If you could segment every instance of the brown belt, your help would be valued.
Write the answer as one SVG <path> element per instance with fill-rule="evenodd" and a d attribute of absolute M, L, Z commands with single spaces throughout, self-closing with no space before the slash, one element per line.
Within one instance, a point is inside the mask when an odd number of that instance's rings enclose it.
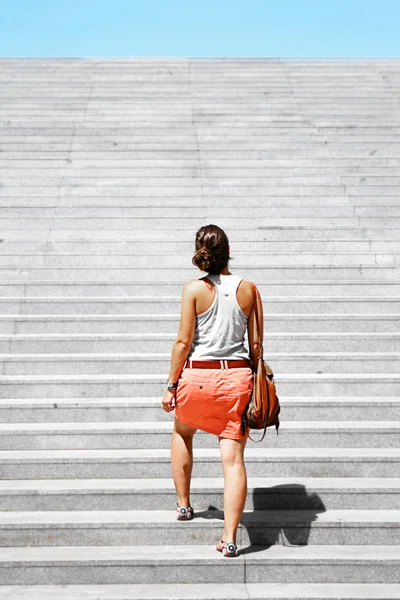
<path fill-rule="evenodd" d="M 247 368 L 251 366 L 250 360 L 202 360 L 204 361 L 196 360 L 188 360 L 184 368 L 197 368 L 216 369 L 239 368 Z"/>

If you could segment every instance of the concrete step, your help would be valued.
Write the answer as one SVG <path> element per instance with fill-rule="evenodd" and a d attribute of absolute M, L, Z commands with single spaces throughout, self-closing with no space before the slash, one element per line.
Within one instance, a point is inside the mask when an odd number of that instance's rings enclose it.
<path fill-rule="evenodd" d="M 195 513 L 195 517 L 184 526 L 176 520 L 175 508 L 173 504 L 169 510 L 67 511 L 18 511 L 0 512 L 0 539 L 2 548 L 9 547 L 112 546 L 140 546 L 145 538 L 148 545 L 212 545 L 220 534 L 223 523 L 223 510 L 206 510 Z M 400 510 L 257 510 L 244 513 L 238 531 L 237 541 L 240 546 L 271 546 L 276 544 L 287 546 L 326 545 L 366 545 L 384 546 L 395 545 L 399 538 Z"/>
<path fill-rule="evenodd" d="M 60 221 L 66 220 L 89 219 L 141 219 L 145 217 L 157 219 L 162 218 L 170 219 L 179 217 L 180 223 L 183 218 L 204 218 L 205 208 L 192 205 L 183 206 L 128 207 L 98 207 L 94 206 L 86 207 L 72 207 L 64 206 L 60 208 L 52 206 L 10 206 L 2 208 L 2 217 L 10 219 L 20 219 L 25 221 L 29 218 L 34 220 L 39 219 L 46 223 L 48 219 L 53 217 L 57 208 L 56 214 Z M 370 216 L 398 216 L 399 212 L 396 207 L 379 207 L 373 212 L 370 207 L 353 207 L 347 202 L 341 205 L 311 206 L 274 206 L 273 218 L 306 217 L 351 217 L 355 215 Z M 249 206 L 236 206 L 235 217 L 245 220 L 251 218 L 265 218 L 265 206 Z M 216 207 L 208 206 L 206 219 L 214 220 L 226 218 L 227 207 Z M 42 176 L 50 176 L 50 172 L 46 169 Z M 181 178 L 171 176 L 171 182 Z"/>
<path fill-rule="evenodd" d="M 57 208 L 57 198 L 50 196 L 35 196 L 31 197 L 20 197 L 17 205 L 16 198 L 4 196 L 0 197 L 0 204 L 10 214 L 24 216 L 24 212 L 40 211 L 53 214 Z M 119 212 L 123 215 L 125 209 L 132 209 L 132 205 L 126 200 L 122 200 L 117 197 L 106 198 L 95 196 L 88 198 L 76 196 L 68 196 L 62 206 L 68 211 L 73 207 L 84 210 L 90 209 L 104 211 L 109 209 L 115 212 L 120 208 Z M 283 196 L 276 198 L 270 197 L 263 199 L 262 210 L 269 208 L 276 208 L 281 211 L 286 208 L 290 210 L 299 206 L 303 212 L 312 207 L 321 207 L 324 198 L 316 196 L 305 196 L 298 198 L 294 196 Z M 182 208 L 186 211 L 195 204 L 192 197 L 182 197 L 175 199 L 171 197 L 163 199 L 159 197 L 150 202 L 145 199 L 136 198 L 135 205 L 138 209 L 150 206 L 159 210 Z M 354 205 L 346 195 L 329 196 L 329 207 L 337 209 L 344 207 L 347 212 Z M 228 208 L 243 206 L 240 197 L 228 197 L 218 207 L 225 209 L 225 215 Z M 251 209 L 261 210 L 259 198 L 253 196 L 246 199 L 246 205 Z M 204 207 L 215 208 L 215 202 L 209 198 L 202 198 L 195 206 L 204 209 Z M 361 201 L 365 206 L 379 205 L 380 199 L 375 197 L 367 198 Z M 394 202 L 387 206 L 396 206 Z M 392 171 L 397 171 L 397 165 Z M 232 166 L 232 172 L 237 170 Z"/>
<path fill-rule="evenodd" d="M 122 280 L 111 282 L 104 279 L 100 281 L 73 282 L 69 281 L 50 282 L 45 279 L 22 281 L 0 281 L 0 297 L 30 297 L 35 296 L 53 298 L 61 297 L 84 298 L 91 297 L 106 298 L 123 296 L 128 298 L 133 296 L 140 298 L 174 296 L 180 296 L 182 292 L 183 282 L 170 282 L 160 283 L 156 281 L 143 282 L 129 282 Z M 280 282 L 270 281 L 266 283 L 257 280 L 257 285 L 262 295 L 283 296 L 294 299 L 300 296 L 312 298 L 318 297 L 335 298 L 339 295 L 345 295 L 350 301 L 352 297 L 360 297 L 363 293 L 367 297 L 373 296 L 388 300 L 398 298 L 400 294 L 400 284 L 386 281 L 372 280 L 362 282 L 349 279 L 338 280 L 328 279 L 315 279 L 305 282 L 300 279 L 298 273 L 290 282 L 278 281 Z"/>
<path fill-rule="evenodd" d="M 143 149 L 139 155 L 134 151 L 135 143 L 131 141 L 102 140 L 94 145 L 74 137 L 72 148 L 70 139 L 46 135 L 48 146 L 44 147 L 34 134 L 7 135 L 7 133 L 0 136 L 2 147 L 8 149 L 4 158 L 26 160 L 44 158 L 61 158 L 73 160 L 93 160 L 95 164 L 103 160 L 129 160 L 134 159 L 151 163 L 154 159 L 156 167 L 159 160 L 173 162 L 177 167 L 182 160 L 191 160 L 198 166 L 199 153 L 205 165 L 211 166 L 215 164 L 222 167 L 233 166 L 243 167 L 254 161 L 263 161 L 265 165 L 288 167 L 317 165 L 322 166 L 354 167 L 360 169 L 370 167 L 392 167 L 398 165 L 398 156 L 393 148 L 375 146 L 375 148 L 349 149 L 348 144 L 339 148 L 332 144 L 323 148 L 310 148 L 307 155 L 289 148 L 283 148 L 278 160 L 273 149 L 246 150 L 236 147 L 216 150 L 170 148 L 166 149 L 158 148 L 152 152 L 148 149 Z M 335 131 L 341 128 L 333 127 Z"/>
<path fill-rule="evenodd" d="M 59 479 L 3 480 L 0 485 L 0 511 L 101 511 L 174 510 L 176 502 L 176 493 L 172 478 L 164 479 Z M 376 511 L 400 509 L 399 478 L 348 477 L 344 478 L 314 477 L 306 478 L 250 478 L 248 480 L 248 491 L 246 505 L 246 510 L 283 510 L 312 511 L 316 514 L 326 509 L 333 510 L 361 510 Z M 213 509 L 223 510 L 223 478 L 193 478 L 191 486 L 191 501 L 197 513 Z"/>
<path fill-rule="evenodd" d="M 263 182 L 247 185 L 232 182 L 229 187 L 211 185 L 202 187 L 202 179 L 198 179 L 190 186 L 183 186 L 180 180 L 173 186 L 160 181 L 158 186 L 143 185 L 139 187 L 135 179 L 125 180 L 122 184 L 119 179 L 107 178 L 107 186 L 97 178 L 85 182 L 79 179 L 69 181 L 69 185 L 60 187 L 61 179 L 52 180 L 52 185 L 43 186 L 38 178 L 36 185 L 31 185 L 30 179 L 13 186 L 11 180 L 5 181 L 1 190 L 0 197 L 17 198 L 26 196 L 37 197 L 54 197 L 60 192 L 61 196 L 74 197 L 93 196 L 106 198 L 118 196 L 123 198 L 140 197 L 144 198 L 155 197 L 178 197 L 193 198 L 194 204 L 198 198 L 222 198 L 237 197 L 292 196 L 339 196 L 346 193 L 345 185 L 336 186 L 300 185 L 295 186 L 285 185 L 264 187 Z M 347 186 L 347 193 L 356 196 L 369 196 L 398 195 L 398 188 L 387 186 L 372 186 Z M 334 218 L 317 217 L 301 224 L 325 227 L 332 226 L 336 227 L 355 226 L 360 225 L 360 218 L 354 217 L 348 224 L 338 217 Z M 265 224 L 279 226 L 287 225 L 300 226 L 296 219 L 284 221 L 280 218 L 272 219 L 266 219 Z M 225 218 L 220 225 L 228 230 L 235 227 L 234 219 Z M 1 228 L 9 228 L 13 225 L 5 219 L 1 219 Z M 151 229 L 146 220 L 138 224 L 139 228 Z M 248 228 L 255 227 L 260 223 L 250 222 L 243 226 Z M 194 228 L 188 220 L 180 225 L 187 228 Z M 164 222 L 164 228 L 171 228 L 172 223 Z M 379 226 L 374 218 L 369 224 Z M 124 229 L 124 222 L 120 222 L 120 229 Z M 25 222 L 24 227 L 29 230 L 29 225 Z M 117 228 L 118 223 L 113 223 L 113 228 Z M 94 228 L 100 224 L 93 223 Z M 150 150 L 152 145 L 148 144 Z M 162 143 L 157 144 L 162 147 Z M 65 227 L 65 223 L 60 223 Z"/>
<path fill-rule="evenodd" d="M 156 297 L 148 296 L 129 297 L 125 296 L 103 297 L 88 296 L 84 297 L 42 297 L 38 296 L 26 297 L 20 296 L 0 297 L 0 314 L 24 314 L 28 315 L 103 314 L 109 315 L 128 314 L 139 314 L 146 315 L 154 313 L 171 314 L 180 312 L 181 302 L 181 296 L 161 296 Z M 371 296 L 353 297 L 346 295 L 334 297 L 325 296 L 315 297 L 300 297 L 295 298 L 280 296 L 268 296 L 264 295 L 262 299 L 264 311 L 279 314 L 327 314 L 345 315 L 350 313 L 360 315 L 379 314 L 383 316 L 392 313 L 398 313 L 400 306 L 400 297 L 377 297 Z"/>
<path fill-rule="evenodd" d="M 173 423 L 157 421 L 153 422 L 119 422 L 63 423 L 2 423 L 0 427 L 1 436 L 0 443 L 0 450 L 79 449 L 162 449 L 170 447 Z M 285 421 L 282 414 L 282 423 L 278 435 L 270 435 L 268 439 L 268 447 L 281 448 L 320 448 L 329 447 L 346 448 L 400 448 L 400 421 Z M 216 437 L 199 430 L 196 435 L 195 445 L 199 448 L 211 448 L 216 446 Z"/>
<path fill-rule="evenodd" d="M 396 207 L 395 196 L 372 196 L 368 195 L 355 197 L 348 195 L 330 195 L 328 206 L 335 207 L 364 206 L 368 207 L 391 206 Z M 128 197 L 85 196 L 67 195 L 62 203 L 66 208 L 75 207 L 84 208 L 93 207 L 126 208 Z M 298 206 L 304 209 L 314 206 L 320 207 L 324 200 L 323 196 L 314 195 L 310 196 L 305 195 L 297 196 L 290 195 L 275 197 L 269 196 L 263 198 L 262 205 L 264 210 L 268 208 L 278 208 L 283 209 L 287 207 L 292 208 Z M 27 208 L 57 208 L 54 195 L 40 195 L 36 194 L 31 197 L 19 196 L 17 206 L 15 197 L 1 196 L 0 201 L 0 206 L 19 208 L 23 206 Z M 167 207 L 183 207 L 188 208 L 194 204 L 199 207 L 212 207 L 216 204 L 212 197 L 180 197 L 176 199 L 172 197 L 163 198 L 158 196 L 152 199 L 151 206 L 161 210 Z M 234 207 L 239 207 L 243 205 L 243 199 L 239 196 L 230 196 L 223 199 L 218 205 L 222 208 L 228 209 Z M 246 203 L 249 207 L 260 207 L 260 201 L 258 196 L 246 196 Z M 138 208 L 149 206 L 149 199 L 145 197 L 136 197 L 135 204 Z M 398 170 L 398 167 L 393 167 L 393 170 Z"/>
<path fill-rule="evenodd" d="M 212 158 L 222 160 L 243 159 L 252 160 L 256 159 L 271 160 L 276 159 L 277 149 L 270 143 L 262 146 L 258 143 L 256 147 L 249 144 L 237 143 L 232 146 L 226 146 L 216 149 L 202 144 L 201 148 L 185 145 L 184 150 L 181 146 L 161 144 L 154 146 L 133 141 L 134 133 L 129 139 L 115 136 L 110 139 L 98 137 L 92 143 L 88 138 L 57 135 L 55 131 L 45 135 L 46 145 L 38 141 L 37 130 L 27 129 L 20 130 L 16 133 L 14 128 L 0 134 L 0 143 L 10 152 L 18 152 L 18 157 L 30 152 L 39 153 L 45 152 L 44 147 L 57 153 L 61 151 L 72 160 L 76 157 L 88 156 L 101 158 L 103 152 L 112 154 L 115 159 L 122 153 L 126 159 L 133 155 L 136 159 L 139 151 L 141 159 L 184 158 L 194 157 L 198 159 L 199 153 L 202 159 Z M 299 147 L 292 144 L 280 145 L 279 150 L 280 160 L 310 161 L 314 160 L 335 162 L 340 161 L 357 161 L 357 165 L 376 156 L 376 160 L 385 163 L 387 159 L 389 165 L 398 160 L 398 152 L 395 144 L 383 145 L 376 141 L 375 143 L 351 145 L 347 143 L 346 145 L 331 144 L 327 146 L 314 145 L 305 150 L 304 146 Z M 332 123 L 333 128 L 343 127 L 341 123 Z M 381 127 L 388 127 L 388 123 L 381 123 Z M 369 126 L 365 123 L 359 126 Z M 321 122 L 318 127 L 323 128 Z"/>
<path fill-rule="evenodd" d="M 48 252 L 28 255 L 22 254 L 0 254 L 0 268 L 4 270 L 21 269 L 94 269 L 115 268 L 156 269 L 165 264 L 170 268 L 183 269 L 192 264 L 193 247 L 191 251 L 178 253 L 176 249 L 170 254 L 163 252 L 153 252 L 146 255 L 139 253 L 117 253 L 101 254 L 88 255 L 83 253 L 52 253 Z M 270 265 L 274 268 L 302 268 L 306 269 L 311 267 L 328 268 L 340 268 L 353 267 L 369 269 L 379 267 L 397 267 L 400 271 L 400 253 L 362 253 L 342 250 L 342 252 L 299 253 L 286 251 L 254 254 L 237 251 L 233 254 L 235 269 L 247 270 L 250 263 L 253 268 Z"/>
<path fill-rule="evenodd" d="M 273 567 L 275 582 L 299 582 L 316 583 L 353 581 L 359 583 L 397 583 L 400 558 L 400 548 L 396 546 L 375 545 L 371 546 L 349 545 L 313 545 L 294 548 L 276 545 L 270 548 L 250 547 L 234 560 L 228 561 L 213 546 L 198 545 L 190 546 L 163 546 L 163 552 L 160 557 L 158 546 L 133 546 L 25 547 L 1 548 L 0 553 L 0 584 L 5 585 L 43 585 L 44 577 L 47 584 L 76 584 L 159 583 L 179 582 L 184 583 L 243 583 L 249 581 L 253 583 L 269 581 Z"/>
<path fill-rule="evenodd" d="M 176 219 L 167 217 L 153 218 L 91 218 L 89 228 L 87 219 L 76 217 L 56 217 L 31 218 L 17 217 L 0 217 L 0 229 L 40 229 L 48 230 L 50 226 L 54 229 L 90 230 L 95 231 L 103 229 L 131 229 L 136 228 L 145 231 L 149 229 L 164 231 L 177 226 Z M 219 218 L 220 226 L 228 231 L 232 228 L 240 228 L 241 222 L 246 229 L 264 226 L 268 227 L 303 226 L 335 227 L 367 225 L 386 226 L 387 218 L 349 217 L 282 217 L 269 217 L 263 216 L 242 218 L 230 217 Z M 182 217 L 179 221 L 179 228 L 196 231 L 205 221 L 214 221 L 213 216 L 205 213 L 202 217 Z M 389 220 L 393 228 L 399 225 L 400 220 L 394 217 Z M 199 193 L 197 189 L 193 188 L 195 195 Z"/>
<path fill-rule="evenodd" d="M 5 423 L 29 423 L 96 422 L 115 422 L 170 421 L 170 415 L 160 410 L 160 397 L 127 398 L 121 397 L 91 398 L 86 396 L 78 398 L 15 398 L 3 399 L 0 405 L 0 422 Z M 356 421 L 400 421 L 400 399 L 396 396 L 379 396 L 379 409 L 378 411 L 376 396 L 314 396 L 298 397 L 280 395 L 282 413 L 287 421 L 337 421 L 341 420 Z"/>
<path fill-rule="evenodd" d="M 138 479 L 159 478 L 171 478 L 170 449 L 101 449 L 95 450 L 86 448 L 82 450 L 73 449 L 65 450 L 16 450 L 0 451 L 0 462 L 3 480 L 40 479 L 109 479 L 132 478 Z M 245 452 L 247 473 L 249 477 L 338 477 L 393 478 L 400 464 L 400 449 L 391 447 L 374 448 L 370 446 L 363 448 L 304 448 L 300 447 L 286 448 L 274 448 L 269 444 L 276 433 L 267 430 L 266 449 L 249 442 Z M 193 477 L 223 477 L 219 448 L 208 448 L 200 449 L 195 443 Z"/>
<path fill-rule="evenodd" d="M 49 177 L 53 174 L 76 174 L 75 170 L 81 172 L 86 176 L 103 176 L 107 169 L 116 175 L 148 177 L 171 177 L 197 175 L 211 177 L 258 177 L 262 176 L 281 177 L 288 175 L 294 177 L 321 176 L 321 166 L 326 175 L 397 176 L 399 162 L 394 159 L 383 161 L 376 159 L 365 159 L 362 166 L 355 159 L 339 160 L 317 158 L 292 160 L 283 159 L 281 160 L 249 158 L 241 160 L 234 158 L 223 160 L 202 157 L 200 165 L 198 156 L 193 156 L 170 158 L 139 158 L 128 152 L 106 152 L 94 154 L 75 151 L 70 155 L 66 152 L 52 152 L 32 148 L 32 152 L 17 152 L 4 143 L 8 150 L 4 157 L 0 157 L 0 167 L 10 175 L 16 174 L 17 170 L 27 170 L 31 173 L 46 172 Z M 286 140 L 285 133 L 279 128 L 274 135 Z M 338 196 L 342 201 L 337 205 L 346 205 L 346 195 Z M 305 136 L 306 132 L 298 130 L 298 135 Z M 22 198 L 17 206 L 25 205 L 26 198 L 22 203 Z M 269 203 L 276 204 L 273 198 L 268 198 Z M 335 203 L 331 196 L 329 204 Z M 372 130 L 369 135 L 375 135 Z"/>
<path fill-rule="evenodd" d="M 66 208 L 76 207 L 81 208 L 107 208 L 114 209 L 118 207 L 122 209 L 129 208 L 128 198 L 110 197 L 105 197 L 94 195 L 89 197 L 68 195 L 62 205 Z M 309 196 L 304 195 L 299 197 L 289 195 L 275 197 L 269 196 L 263 199 L 262 206 L 264 211 L 269 208 L 290 209 L 297 206 L 303 210 L 315 206 L 320 207 L 324 201 L 324 197 L 315 195 Z M 394 197 L 385 200 L 384 196 L 362 196 L 354 198 L 348 195 L 330 195 L 328 206 L 334 208 L 354 206 L 379 207 L 379 206 L 396 207 L 396 202 Z M 31 209 L 45 208 L 47 210 L 51 208 L 55 210 L 57 201 L 54 195 L 36 195 L 29 197 L 20 196 L 16 205 L 16 197 L 1 196 L 0 205 L 9 209 L 13 208 L 18 209 L 23 207 Z M 209 197 L 202 198 L 182 197 L 175 199 L 171 197 L 163 198 L 158 196 L 152 200 L 151 206 L 158 209 L 182 207 L 186 209 L 195 204 L 198 208 L 213 207 L 216 201 Z M 240 196 L 232 196 L 222 199 L 219 206 L 226 209 L 243 206 L 243 202 Z M 249 208 L 260 207 L 259 197 L 253 195 L 246 198 L 246 203 Z M 137 197 L 134 205 L 139 208 L 144 208 L 149 205 L 149 199 Z M 392 169 L 398 171 L 398 165 Z"/>
<path fill-rule="evenodd" d="M 0 246 L 0 255 L 3 261 L 8 257 L 18 256 L 20 261 L 23 257 L 40 256 L 54 256 L 67 254 L 71 257 L 82 255 L 87 257 L 100 255 L 105 256 L 112 254 L 126 255 L 155 254 L 154 241 L 144 241 L 140 242 L 130 241 L 81 241 L 39 242 L 31 241 L 21 242 L 7 239 Z M 316 240 L 305 241 L 291 240 L 272 241 L 236 242 L 233 250 L 243 256 L 253 253 L 254 260 L 261 253 L 284 253 L 309 254 L 330 253 L 334 254 L 343 252 L 365 254 L 373 252 L 383 254 L 400 253 L 400 241 L 395 242 L 381 241 L 372 242 L 361 237 L 357 239 L 341 240 L 336 241 Z M 179 241 L 161 241 L 157 242 L 157 252 L 164 254 L 193 254 L 193 242 Z"/>
<path fill-rule="evenodd" d="M 151 334 L 118 333 L 110 334 L 6 334 L 0 335 L 0 352 L 14 354 L 83 353 L 94 353 L 98 354 L 130 352 L 137 353 L 162 353 L 169 352 L 176 337 L 176 333 Z M 387 352 L 391 353 L 400 351 L 400 333 L 379 333 L 373 332 L 331 333 L 298 332 L 294 333 L 264 333 L 264 345 L 267 357 L 268 353 L 297 352 L 325 352 L 328 347 L 331 352 Z M 283 375 L 276 373 L 280 383 L 288 380 L 286 375 L 282 380 Z M 324 380 L 320 376 L 319 381 Z"/>
<path fill-rule="evenodd" d="M 95 230 L 54 229 L 48 230 L 30 229 L 6 229 L 2 228 L 0 233 L 4 241 L 17 241 L 22 238 L 26 241 L 38 241 L 47 244 L 51 250 L 55 243 L 63 242 L 72 243 L 100 242 L 114 243 L 117 239 L 121 242 L 158 242 L 162 251 L 162 243 L 167 239 L 171 241 L 190 241 L 193 249 L 195 228 L 189 236 L 188 230 L 176 228 L 168 233 L 167 230 L 136 230 L 135 236 L 127 229 L 109 231 L 105 230 Z M 380 241 L 400 241 L 400 234 L 395 229 L 378 229 L 372 230 L 358 227 L 326 228 L 306 226 L 308 227 L 298 226 L 284 228 L 272 227 L 266 227 L 254 230 L 254 233 L 248 233 L 255 241 L 305 241 L 325 239 L 335 241 L 376 239 Z M 242 233 L 243 239 L 248 230 L 230 229 L 229 238 L 232 244 L 237 240 L 238 234 Z"/>
<path fill-rule="evenodd" d="M 13 376 L 22 375 L 87 375 L 106 374 L 110 375 L 125 374 L 139 375 L 144 373 L 151 374 L 168 373 L 170 364 L 170 354 L 121 353 L 87 354 L 82 353 L 72 354 L 53 353 L 51 354 L 0 354 L 0 374 Z M 348 352 L 338 353 L 269 353 L 267 359 L 276 373 L 312 373 L 316 374 L 325 373 L 396 373 L 400 373 L 400 352 L 394 353 L 377 352 L 363 353 L 352 353 Z"/>
<path fill-rule="evenodd" d="M 117 145 L 114 150 L 99 151 L 96 146 L 87 151 L 73 149 L 69 151 L 60 149 L 66 143 L 56 137 L 51 149 L 43 148 L 32 136 L 24 136 L 21 142 L 21 148 L 14 148 L 18 141 L 8 142 L 3 139 L 4 135 L 0 135 L 4 151 L 0 159 L 0 166 L 4 168 L 13 166 L 20 168 L 75 166 L 101 169 L 105 166 L 120 168 L 143 169 L 178 169 L 197 168 L 199 164 L 199 151 L 173 150 L 155 154 L 143 152 L 139 156 L 134 152 L 120 150 Z M 309 173 L 315 173 L 323 167 L 325 174 L 396 174 L 400 159 L 395 157 L 382 158 L 377 151 L 373 156 L 366 156 L 361 163 L 359 158 L 346 156 L 346 151 L 344 147 L 342 156 L 315 156 L 311 149 L 311 156 L 297 157 L 272 157 L 260 155 L 253 151 L 249 155 L 236 149 L 225 150 L 221 156 L 214 152 L 200 152 L 202 168 L 234 170 L 262 169 L 264 173 L 286 174 L 289 168 L 292 175 L 303 176 Z M 285 131 L 282 127 L 274 128 L 270 126 L 265 131 L 266 136 L 271 130 L 280 137 L 285 135 Z M 369 127 L 361 130 L 374 135 L 386 130 L 382 128 Z M 303 134 L 308 130 L 296 128 L 296 132 Z M 333 128 L 333 132 L 341 132 L 337 128 Z M 320 130 L 323 136 L 326 128 Z M 341 198 L 345 200 L 347 196 L 342 194 Z M 387 131 L 392 132 L 394 128 L 388 128 Z M 400 127 L 395 131 L 400 134 Z"/>
<path fill-rule="evenodd" d="M 27 255 L 23 254 L 5 255 L 0 255 L 0 269 L 7 270 L 18 269 L 103 269 L 107 268 L 144 269 L 157 269 L 165 263 L 170 268 L 183 269 L 192 264 L 193 248 L 190 252 L 178 254 L 176 250 L 168 255 L 161 252 L 144 255 L 139 253 L 115 253 L 104 254 L 104 249 L 102 254 L 89 255 L 82 253 L 43 253 Z M 236 251 L 233 256 L 235 269 L 247 270 L 250 263 L 253 268 L 270 265 L 274 268 L 299 268 L 306 269 L 311 267 L 328 268 L 340 268 L 353 267 L 369 269 L 379 267 L 397 267 L 400 271 L 400 253 L 385 253 L 333 252 L 306 253 L 286 252 L 257 253 L 257 256 Z"/>
<path fill-rule="evenodd" d="M 268 581 L 267 585 L 263 583 L 229 584 L 205 584 L 201 583 L 191 584 L 172 583 L 152 584 L 140 584 L 66 585 L 2 586 L 1 590 L 9 600 L 76 600 L 135 600 L 169 600 L 173 598 L 180 600 L 275 600 L 283 599 L 292 600 L 398 600 L 400 593 L 400 584 L 374 583 L 276 583 Z"/>
<path fill-rule="evenodd" d="M 0 315 L 0 334 L 49 334 L 55 332 L 59 334 L 92 334 L 122 333 L 149 334 L 174 333 L 178 331 L 180 318 L 178 314 L 147 314 L 131 315 L 80 315 L 78 320 L 76 314 L 62 315 Z M 400 313 L 358 315 L 357 313 L 343 315 L 329 314 L 276 314 L 264 312 L 264 328 L 269 334 L 276 333 L 290 333 L 319 332 L 327 334 L 339 332 L 346 333 L 355 332 L 359 333 L 372 332 L 381 333 L 398 331 L 400 323 Z"/>
<path fill-rule="evenodd" d="M 154 282 L 167 283 L 174 281 L 182 287 L 185 282 L 193 278 L 197 278 L 203 274 L 193 267 L 180 268 L 178 273 L 176 268 L 168 267 L 168 258 L 165 258 L 164 266 L 161 260 L 159 266 L 153 268 L 139 267 L 93 267 L 67 268 L 47 267 L 27 267 L 23 269 L 16 267 L 0 267 L 0 278 L 17 282 L 31 279 L 36 280 L 46 279 L 55 282 L 68 281 L 72 282 L 103 281 L 114 282 L 124 280 L 128 282 L 142 283 L 146 285 Z M 288 281 L 300 276 L 304 282 L 313 281 L 317 279 L 331 279 L 339 283 L 344 280 L 351 279 L 357 281 L 378 280 L 397 283 L 399 268 L 395 265 L 391 266 L 373 265 L 369 266 L 351 265 L 346 267 L 336 266 L 301 266 L 297 267 L 273 264 L 263 268 L 259 267 L 240 268 L 240 273 L 243 278 L 259 283 L 273 280 L 276 283 Z"/>

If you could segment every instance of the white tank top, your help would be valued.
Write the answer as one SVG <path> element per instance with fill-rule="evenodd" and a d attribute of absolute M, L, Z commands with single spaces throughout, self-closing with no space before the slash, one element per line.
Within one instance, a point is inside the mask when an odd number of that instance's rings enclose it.
<path fill-rule="evenodd" d="M 248 318 L 239 306 L 236 296 L 236 291 L 242 279 L 235 275 L 208 274 L 207 278 L 212 282 L 216 290 L 215 298 L 212 304 L 207 310 L 196 317 L 196 326 L 191 349 L 188 358 L 195 360 L 208 360 L 215 359 L 234 360 L 249 359 L 249 353 L 244 344 Z"/>

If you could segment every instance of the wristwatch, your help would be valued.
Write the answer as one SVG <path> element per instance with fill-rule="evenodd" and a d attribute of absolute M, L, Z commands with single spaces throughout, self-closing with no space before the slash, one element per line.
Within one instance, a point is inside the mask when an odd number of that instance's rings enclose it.
<path fill-rule="evenodd" d="M 178 383 L 173 383 L 168 380 L 167 379 L 166 389 L 171 392 L 176 391 L 177 387 L 178 387 Z"/>

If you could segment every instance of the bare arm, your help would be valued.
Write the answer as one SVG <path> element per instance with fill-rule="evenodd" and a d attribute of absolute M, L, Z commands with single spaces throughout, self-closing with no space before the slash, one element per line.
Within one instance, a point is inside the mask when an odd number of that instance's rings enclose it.
<path fill-rule="evenodd" d="M 195 286 L 195 282 L 189 282 L 183 287 L 182 298 L 180 323 L 178 333 L 172 348 L 170 368 L 168 380 L 173 383 L 176 383 L 179 377 L 190 350 L 194 334 L 196 321 L 196 309 Z M 175 393 L 166 391 L 164 395 L 162 404 L 165 411 L 170 412 L 173 408 L 172 403 Z"/>

